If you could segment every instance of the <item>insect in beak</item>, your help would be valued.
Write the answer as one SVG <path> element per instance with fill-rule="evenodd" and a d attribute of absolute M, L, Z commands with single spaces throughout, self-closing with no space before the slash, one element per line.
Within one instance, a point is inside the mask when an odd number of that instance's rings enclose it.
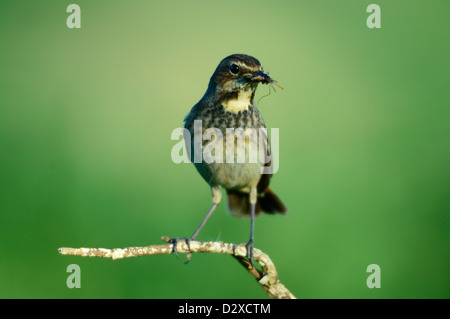
<path fill-rule="evenodd" d="M 267 84 L 273 83 L 274 84 L 280 88 L 282 89 L 284 88 L 275 81 L 276 80 L 271 79 L 269 75 L 261 71 L 257 71 L 259 72 L 252 73 L 248 73 L 243 75 L 244 79 L 248 81 L 249 82 Z"/>

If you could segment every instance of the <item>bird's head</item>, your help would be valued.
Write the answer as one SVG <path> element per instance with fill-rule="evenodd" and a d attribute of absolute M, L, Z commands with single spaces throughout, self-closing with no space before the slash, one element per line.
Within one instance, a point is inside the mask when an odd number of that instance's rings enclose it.
<path fill-rule="evenodd" d="M 227 57 L 221 61 L 211 79 L 211 84 L 215 84 L 218 89 L 230 92 L 236 92 L 242 90 L 255 90 L 259 82 L 260 83 L 266 84 L 275 82 L 264 72 L 260 63 L 256 58 L 242 54 L 235 54 Z"/>
<path fill-rule="evenodd" d="M 232 103 L 236 105 L 240 103 L 246 106 L 253 100 L 254 93 L 259 83 L 266 84 L 274 84 L 279 85 L 264 72 L 260 62 L 255 58 L 251 56 L 242 54 L 234 54 L 227 57 L 221 61 L 211 78 L 209 86 L 210 92 L 216 96 L 216 100 L 220 101 L 223 104 L 228 102 L 237 101 Z M 241 107 L 236 108 L 241 110 Z"/>

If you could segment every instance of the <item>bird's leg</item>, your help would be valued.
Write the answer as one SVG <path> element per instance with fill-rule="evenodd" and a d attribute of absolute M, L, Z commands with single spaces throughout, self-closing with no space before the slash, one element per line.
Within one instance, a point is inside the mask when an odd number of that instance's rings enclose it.
<path fill-rule="evenodd" d="M 200 224 L 196 229 L 192 236 L 189 238 L 183 237 L 179 237 L 171 238 L 168 242 L 173 244 L 172 251 L 178 258 L 177 249 L 177 244 L 179 240 L 184 240 L 186 243 L 189 249 L 190 249 L 190 244 L 191 240 L 195 240 L 203 227 L 218 205 L 217 203 L 213 203 L 213 204 L 206 215 L 205 216 Z M 185 263 L 189 262 L 189 260 Z"/>
<path fill-rule="evenodd" d="M 213 204 L 208 212 L 205 216 L 200 224 L 190 238 L 186 241 L 189 246 L 189 241 L 194 240 L 195 240 L 203 227 L 206 223 L 209 218 L 215 210 L 218 205 L 218 203 L 213 203 Z"/>
<path fill-rule="evenodd" d="M 255 212 L 257 197 L 257 191 L 256 187 L 252 187 L 252 188 L 249 195 L 250 196 L 251 212 L 251 223 L 250 234 L 250 238 L 247 244 L 246 243 L 247 253 L 247 258 L 249 258 L 251 264 L 253 267 L 253 260 L 254 240 L 254 230 Z"/>
<path fill-rule="evenodd" d="M 209 218 L 215 210 L 219 204 L 221 200 L 221 192 L 219 187 L 211 187 L 212 191 L 213 203 L 211 207 L 205 216 L 200 224 L 190 238 L 178 237 L 170 239 L 169 243 L 173 243 L 172 252 L 176 254 L 178 258 L 176 247 L 179 240 L 185 240 L 185 241 L 189 248 L 190 250 L 190 241 L 195 240 L 203 227 L 206 223 Z M 188 263 L 190 261 L 190 257 L 189 259 L 184 263 Z"/>

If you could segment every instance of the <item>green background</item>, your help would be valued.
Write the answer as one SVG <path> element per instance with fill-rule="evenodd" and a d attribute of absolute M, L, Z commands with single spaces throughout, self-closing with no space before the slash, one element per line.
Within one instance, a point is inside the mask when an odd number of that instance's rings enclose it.
<path fill-rule="evenodd" d="M 280 279 L 298 298 L 449 298 L 449 43 L 449 1 L 375 1 L 381 8 L 381 30 L 366 27 L 368 1 L 76 1 L 81 8 L 81 30 L 66 28 L 66 7 L 71 1 L 0 1 L 0 298 L 267 298 L 257 283 L 231 256 L 196 253 L 188 266 L 172 255 L 116 260 L 60 256 L 58 247 L 120 247 L 159 244 L 161 236 L 190 236 L 211 203 L 209 188 L 191 164 L 176 164 L 171 161 L 171 131 L 180 126 L 185 115 L 202 96 L 218 61 L 233 53 L 253 54 L 284 88 L 261 100 L 258 105 L 268 127 L 280 129 L 280 168 L 270 184 L 291 211 L 287 216 L 260 216 L 256 221 L 255 246 L 269 254 L 276 264 Z M 223 202 L 201 233 L 199 239 L 243 243 L 249 238 L 249 220 L 229 216 Z M 67 266 L 74 263 L 81 266 L 81 289 L 66 288 Z M 381 289 L 369 289 L 366 284 L 368 264 L 378 264 L 381 269 Z M 268 93 L 268 86 L 259 87 L 256 98 Z"/>

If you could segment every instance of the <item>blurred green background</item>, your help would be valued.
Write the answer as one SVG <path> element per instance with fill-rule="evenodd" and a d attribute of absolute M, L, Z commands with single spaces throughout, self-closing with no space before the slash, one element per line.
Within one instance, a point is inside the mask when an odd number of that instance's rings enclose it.
<path fill-rule="evenodd" d="M 381 30 L 366 27 L 368 1 L 80 1 L 82 29 L 67 29 L 66 22 L 68 1 L 1 1 L 0 11 L 0 298 L 267 298 L 264 292 L 231 256 L 196 254 L 188 266 L 172 255 L 116 260 L 60 256 L 58 247 L 125 247 L 160 243 L 161 236 L 190 236 L 210 206 L 210 190 L 191 164 L 174 164 L 169 154 L 176 142 L 169 139 L 172 130 L 183 125 L 182 119 L 205 92 L 210 76 L 221 59 L 236 52 L 254 55 L 284 88 L 261 100 L 258 105 L 268 127 L 280 128 L 280 169 L 272 180 L 272 187 L 291 210 L 287 216 L 261 216 L 256 221 L 255 245 L 270 255 L 277 267 L 280 279 L 298 298 L 449 298 L 449 290 L 449 38 L 449 1 L 375 1 L 381 8 Z M 249 220 L 230 217 L 222 203 L 200 235 L 199 239 L 246 242 L 249 234 Z M 81 289 L 66 288 L 66 267 L 73 262 L 81 266 Z M 381 289 L 369 289 L 366 285 L 368 264 L 378 264 L 381 269 Z M 268 93 L 268 86 L 258 88 L 257 98 Z"/>

